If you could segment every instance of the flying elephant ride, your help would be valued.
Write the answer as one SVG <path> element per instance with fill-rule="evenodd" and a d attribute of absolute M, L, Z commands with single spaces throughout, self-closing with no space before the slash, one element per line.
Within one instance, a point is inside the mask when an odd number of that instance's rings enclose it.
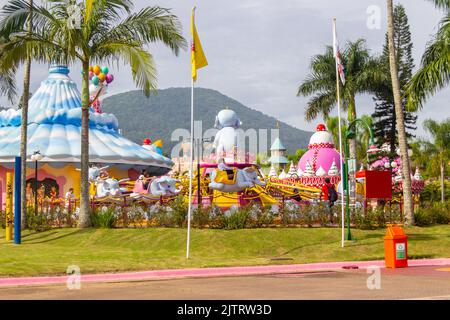
<path fill-rule="evenodd" d="M 132 199 L 149 203 L 157 201 L 167 201 L 174 198 L 181 192 L 183 188 L 182 186 L 178 187 L 177 186 L 181 181 L 168 176 L 164 176 L 151 178 L 145 178 L 142 174 L 136 181 L 133 188 L 132 192 L 130 196 Z"/>
<path fill-rule="evenodd" d="M 228 109 L 224 109 L 219 112 L 216 117 L 214 126 L 218 130 L 213 143 L 214 153 L 209 156 L 205 161 L 200 163 L 200 172 L 197 172 L 192 182 L 193 186 L 193 203 L 198 204 L 200 200 L 204 206 L 215 205 L 221 208 L 228 208 L 232 206 L 242 206 L 254 201 L 260 202 L 264 205 L 271 205 L 279 203 L 265 191 L 266 180 L 259 166 L 252 163 L 249 158 L 249 154 L 243 154 L 240 144 L 239 134 L 241 130 L 237 130 L 242 124 L 236 113 L 232 110 Z M 189 181 L 185 176 L 182 180 L 183 185 L 188 185 Z M 189 190 L 188 186 L 185 190 Z M 198 193 L 200 189 L 200 196 Z"/>
<path fill-rule="evenodd" d="M 96 202 L 108 202 L 121 203 L 123 200 L 123 195 L 127 193 L 127 188 L 121 185 L 130 180 L 127 178 L 118 180 L 109 176 L 109 173 L 105 170 L 109 168 L 109 166 L 101 167 L 93 166 L 89 168 L 88 178 L 90 183 L 90 187 L 89 192 L 92 200 Z"/>
<path fill-rule="evenodd" d="M 216 205 L 222 208 L 228 208 L 232 206 L 244 206 L 252 202 L 258 202 L 264 205 L 271 205 L 278 204 L 278 201 L 265 191 L 266 182 L 263 174 L 258 166 L 250 163 L 230 163 L 225 165 L 212 163 L 203 163 L 200 165 L 201 183 L 201 200 L 203 205 Z M 198 204 L 198 189 L 197 180 L 199 179 L 193 178 L 193 203 Z"/>

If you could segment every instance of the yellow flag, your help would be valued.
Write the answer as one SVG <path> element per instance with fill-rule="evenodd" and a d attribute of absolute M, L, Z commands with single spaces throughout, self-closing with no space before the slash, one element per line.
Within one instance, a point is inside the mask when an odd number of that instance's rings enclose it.
<path fill-rule="evenodd" d="M 208 65 L 207 60 L 202 48 L 201 44 L 195 25 L 195 6 L 192 10 L 191 23 L 191 32 L 192 36 L 191 53 L 192 77 L 195 82 L 197 78 L 197 70 L 204 67 Z"/>

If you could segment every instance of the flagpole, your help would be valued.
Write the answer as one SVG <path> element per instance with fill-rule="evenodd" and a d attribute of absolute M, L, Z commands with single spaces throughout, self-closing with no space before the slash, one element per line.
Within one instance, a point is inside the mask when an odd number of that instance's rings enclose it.
<path fill-rule="evenodd" d="M 193 165 L 194 145 L 193 147 L 194 141 L 194 80 L 195 79 L 191 78 L 191 117 L 190 140 L 190 149 L 189 172 L 189 197 L 188 206 L 187 229 L 187 240 L 186 255 L 186 259 L 189 259 L 190 239 L 191 216 L 192 206 L 191 204 L 192 200 L 192 177 Z"/>
<path fill-rule="evenodd" d="M 345 220 L 344 199 L 344 172 L 343 167 L 344 169 L 343 159 L 342 136 L 341 119 L 340 108 L 341 110 L 340 92 L 339 77 L 338 64 L 335 56 L 336 81 L 337 102 L 338 118 L 339 144 L 340 159 L 341 187 L 342 187 L 341 200 L 341 247 L 344 247 L 345 231 Z M 337 41 L 336 24 L 336 18 L 333 18 L 333 46 L 335 47 Z"/>

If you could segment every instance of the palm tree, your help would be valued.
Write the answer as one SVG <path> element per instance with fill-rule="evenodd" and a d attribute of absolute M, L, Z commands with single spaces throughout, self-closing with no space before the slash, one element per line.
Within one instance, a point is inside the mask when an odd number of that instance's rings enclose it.
<path fill-rule="evenodd" d="M 81 187 L 79 227 L 90 227 L 88 174 L 89 164 L 89 70 L 89 65 L 93 62 L 99 63 L 103 62 L 122 61 L 130 65 L 133 78 L 137 86 L 141 87 L 147 95 L 156 89 L 156 70 L 152 55 L 144 46 L 154 42 L 161 42 L 167 46 L 177 55 L 180 49 L 186 47 L 186 42 L 181 33 L 181 26 L 176 16 L 171 14 L 170 10 L 158 7 L 146 7 L 135 13 L 131 13 L 132 3 L 128 0 L 100 0 L 92 1 L 88 0 L 83 4 L 74 4 L 79 9 L 81 21 L 74 21 L 71 16 L 73 9 L 68 7 L 66 1 L 60 0 L 51 0 L 48 9 L 42 6 L 33 5 L 33 29 L 31 34 L 17 33 L 12 49 L 16 49 L 26 44 L 43 54 L 50 61 L 68 63 L 76 61 L 80 61 L 82 65 L 82 93 L 81 148 Z M 5 25 L 13 26 L 23 19 L 25 3 L 21 0 L 13 0 L 3 9 L 6 14 Z"/>
<path fill-rule="evenodd" d="M 450 83 L 450 2 L 449 0 L 428 0 L 433 2 L 437 8 L 443 9 L 447 12 L 440 22 L 438 30 L 436 34 L 433 38 L 427 45 L 426 49 L 422 57 L 421 66 L 409 83 L 406 92 L 408 101 L 407 108 L 410 110 L 415 110 L 422 106 L 426 99 Z"/>
<path fill-rule="evenodd" d="M 348 110 L 348 115 L 347 119 L 349 123 L 355 119 L 357 115 L 356 110 L 356 95 L 362 93 L 370 93 L 375 92 L 379 84 L 386 79 L 386 75 L 380 71 L 378 60 L 371 57 L 364 39 L 359 39 L 354 42 L 348 42 L 342 54 L 341 59 L 344 66 L 346 80 L 345 85 L 340 88 L 344 108 Z M 321 113 L 326 119 L 337 102 L 335 66 L 335 60 L 332 46 L 327 46 L 324 54 L 320 54 L 313 57 L 310 66 L 310 73 L 299 87 L 297 96 L 308 96 L 315 95 L 309 100 L 306 110 L 306 119 L 309 121 L 315 118 Z M 350 158 L 356 158 L 356 143 L 354 139 L 350 143 Z"/>
<path fill-rule="evenodd" d="M 411 171 L 408 153 L 407 137 L 405 127 L 403 109 L 400 88 L 400 83 L 398 73 L 396 54 L 394 44 L 394 35 L 393 0 L 387 0 L 388 27 L 387 25 L 388 36 L 389 61 L 395 109 L 398 137 L 402 167 L 404 209 L 406 221 L 406 224 L 413 225 L 414 223 L 413 201 L 412 196 Z"/>
<path fill-rule="evenodd" d="M 428 160 L 427 164 L 430 169 L 439 169 L 439 173 L 441 186 L 441 202 L 445 203 L 445 179 L 446 165 L 450 160 L 450 118 L 448 118 L 440 123 L 430 119 L 424 121 L 424 127 L 430 134 L 432 138 L 432 142 L 426 141 L 421 141 L 423 153 L 427 155 Z M 437 172 L 434 170 L 429 170 L 433 173 Z"/>
<path fill-rule="evenodd" d="M 327 117 L 326 120 L 326 126 L 328 131 L 332 134 L 335 147 L 338 149 L 339 147 L 339 135 L 338 118 L 337 116 L 335 117 Z M 347 128 L 345 119 L 341 119 L 341 128 L 342 132 L 346 132 L 346 128 Z"/>
<path fill-rule="evenodd" d="M 0 37 L 0 96 L 6 96 L 9 102 L 13 102 L 17 94 L 16 91 L 15 75 L 16 69 L 14 68 L 3 68 L 3 62 L 2 64 L 4 53 L 5 53 L 4 48 L 7 41 L 2 37 Z"/>
<path fill-rule="evenodd" d="M 356 125 L 358 133 L 357 138 L 357 158 L 360 162 L 365 163 L 367 163 L 367 150 L 369 149 L 370 145 L 370 135 L 365 126 L 358 122 Z M 363 115 L 359 117 L 362 120 L 370 127 L 374 126 L 373 125 L 373 118 L 369 115 Z"/>
<path fill-rule="evenodd" d="M 20 155 L 21 159 L 21 225 L 21 229 L 25 229 L 27 225 L 26 216 L 27 206 L 26 189 L 27 167 L 27 146 L 28 112 L 28 103 L 30 96 L 30 82 L 31 60 L 31 56 L 29 52 L 27 52 L 24 67 L 23 90 L 22 97 L 22 102 L 21 129 Z M 29 0 L 29 5 L 27 29 L 28 34 L 31 35 L 33 27 L 32 18 L 32 14 L 33 0 Z"/>

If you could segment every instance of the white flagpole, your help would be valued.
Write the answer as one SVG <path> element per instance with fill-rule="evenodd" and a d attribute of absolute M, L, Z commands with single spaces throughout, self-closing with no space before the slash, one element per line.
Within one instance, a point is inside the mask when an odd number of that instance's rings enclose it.
<path fill-rule="evenodd" d="M 336 23 L 336 18 L 333 18 L 333 45 L 335 57 L 336 75 L 337 102 L 338 118 L 339 142 L 340 162 L 341 184 L 342 189 L 341 198 L 341 247 L 344 247 L 345 239 L 345 226 L 344 193 L 344 182 L 343 163 L 342 140 L 341 117 L 340 111 L 341 107 L 340 96 L 340 92 L 339 77 L 338 66 L 336 56 L 337 52 L 335 52 L 337 48 L 336 47 L 337 42 Z"/>
<path fill-rule="evenodd" d="M 194 144 L 194 80 L 192 77 L 191 82 L 191 114 L 190 145 L 190 149 L 189 172 L 189 195 L 187 225 L 187 239 L 186 258 L 189 259 L 190 239 L 190 230 L 191 218 L 192 204 L 191 206 L 192 198 L 192 180 L 193 166 Z"/>

